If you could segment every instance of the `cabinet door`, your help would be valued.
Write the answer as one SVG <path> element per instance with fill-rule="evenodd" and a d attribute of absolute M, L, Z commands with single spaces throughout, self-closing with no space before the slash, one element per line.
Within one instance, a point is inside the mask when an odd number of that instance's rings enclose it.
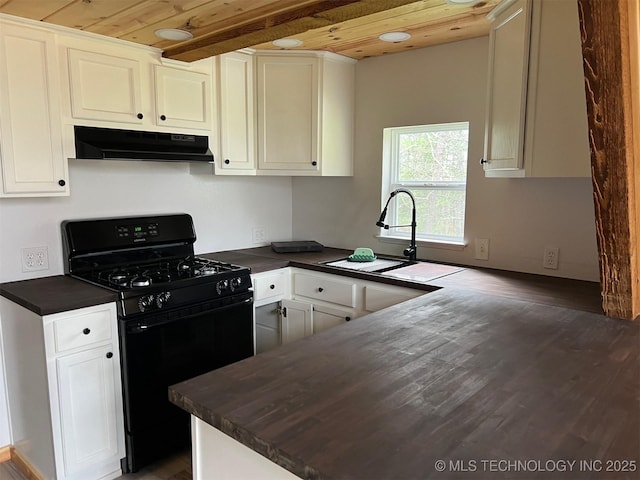
<path fill-rule="evenodd" d="M 550 0 L 539 0 L 532 5 L 532 23 L 525 138 L 525 168 L 527 177 L 591 177 L 588 125 L 585 97 L 583 63 L 577 2 Z"/>
<path fill-rule="evenodd" d="M 211 130 L 211 83 L 210 74 L 157 65 L 155 69 L 156 93 L 156 124 L 162 126 L 207 130 Z"/>
<path fill-rule="evenodd" d="M 256 354 L 270 350 L 277 347 L 281 344 L 281 334 L 280 330 L 281 318 L 279 301 L 273 303 L 255 307 L 254 313 L 256 333 Z"/>
<path fill-rule="evenodd" d="M 69 49 L 68 54 L 71 101 L 71 111 L 73 118 L 91 120 L 102 120 L 122 123 L 139 124 L 144 123 L 140 73 L 140 62 L 134 59 L 120 57 L 73 49 Z"/>
<path fill-rule="evenodd" d="M 0 153 L 2 186 L 0 196 L 57 196 L 68 195 L 68 183 L 67 162 L 63 154 L 59 99 L 60 89 L 54 35 L 40 30 L 16 26 L 0 22 Z"/>
<path fill-rule="evenodd" d="M 526 106 L 530 34 L 531 26 L 531 0 L 515 0 L 506 9 L 498 10 L 492 21 L 490 36 L 488 95 L 485 141 L 484 170 L 515 170 L 523 168 L 525 114 Z"/>
<path fill-rule="evenodd" d="M 122 409 L 119 370 L 119 356 L 113 344 L 108 344 L 77 353 L 56 358 L 62 443 L 65 478 L 87 478 L 85 474 L 94 470 L 98 464 L 111 459 L 118 461 L 123 453 L 121 446 L 118 419 L 122 420 Z"/>
<path fill-rule="evenodd" d="M 353 319 L 354 317 L 354 312 L 350 310 L 344 310 L 317 305 L 313 305 L 313 316 L 312 320 L 313 326 L 313 333 L 316 334 L 342 324 Z"/>
<path fill-rule="evenodd" d="M 221 157 L 215 164 L 221 171 L 255 170 L 256 166 L 255 118 L 254 73 L 254 59 L 252 55 L 234 52 L 218 56 L 218 73 L 219 77 L 218 104 L 220 123 L 220 151 Z"/>
<path fill-rule="evenodd" d="M 282 314 L 281 327 L 282 345 L 313 334 L 312 319 L 312 304 L 287 300 L 282 300 Z"/>
<path fill-rule="evenodd" d="M 319 59 L 311 57 L 265 57 L 257 57 L 258 139 L 259 145 L 258 168 L 264 170 L 284 170 L 319 171 L 318 147 L 318 107 L 319 101 L 318 78 Z"/>

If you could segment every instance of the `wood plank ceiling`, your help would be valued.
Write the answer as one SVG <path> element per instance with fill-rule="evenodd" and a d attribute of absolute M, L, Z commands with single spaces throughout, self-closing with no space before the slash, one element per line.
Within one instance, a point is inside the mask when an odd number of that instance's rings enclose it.
<path fill-rule="evenodd" d="M 445 0 L 279 0 L 0 0 L 0 13 L 8 14 L 95 33 L 160 48 L 165 57 L 188 61 L 192 61 L 247 47 L 259 49 L 278 49 L 270 43 L 275 39 L 295 37 L 304 43 L 296 49 L 324 50 L 359 59 L 488 35 L 489 24 L 486 15 L 500 0 L 479 0 L 469 5 L 450 4 Z M 179 43 L 160 39 L 153 32 L 164 27 L 186 30 L 195 38 Z M 390 30 L 411 33 L 411 40 L 395 43 L 382 42 L 377 36 Z"/>

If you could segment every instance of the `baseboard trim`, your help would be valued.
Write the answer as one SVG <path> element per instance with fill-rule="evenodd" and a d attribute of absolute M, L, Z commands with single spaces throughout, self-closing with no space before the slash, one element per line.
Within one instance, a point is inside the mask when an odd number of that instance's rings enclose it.
<path fill-rule="evenodd" d="M 0 447 L 0 464 L 11 460 L 17 469 L 29 480 L 45 480 L 44 476 L 34 467 L 30 463 L 23 455 L 12 446 Z"/>
<path fill-rule="evenodd" d="M 11 460 L 11 446 L 6 446 L 1 448 L 0 449 L 0 463 L 3 463 L 8 461 Z"/>

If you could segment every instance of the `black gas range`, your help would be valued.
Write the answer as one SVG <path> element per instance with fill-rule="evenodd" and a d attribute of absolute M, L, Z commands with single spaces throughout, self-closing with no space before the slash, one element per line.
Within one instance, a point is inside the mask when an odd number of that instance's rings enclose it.
<path fill-rule="evenodd" d="M 192 218 L 185 214 L 158 216 L 112 218 L 62 222 L 66 272 L 74 277 L 117 292 L 119 297 L 119 315 L 129 317 L 162 309 L 174 308 L 248 291 L 251 287 L 250 270 L 245 267 L 195 256 L 193 246 L 196 239 Z"/>
<path fill-rule="evenodd" d="M 194 254 L 195 230 L 191 216 L 183 214 L 64 221 L 62 225 L 63 245 L 66 262 L 66 274 L 118 293 L 118 319 L 127 455 L 122 464 L 124 472 L 132 472 L 160 458 L 188 447 L 190 441 L 189 418 L 187 414 L 167 401 L 168 386 L 254 355 L 253 295 L 249 268 L 199 257 Z"/>

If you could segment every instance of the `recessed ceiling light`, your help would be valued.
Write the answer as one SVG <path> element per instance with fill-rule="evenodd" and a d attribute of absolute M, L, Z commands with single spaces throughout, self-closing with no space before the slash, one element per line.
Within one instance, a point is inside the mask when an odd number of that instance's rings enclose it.
<path fill-rule="evenodd" d="M 177 41 L 182 41 L 192 39 L 193 35 L 189 32 L 184 30 L 176 29 L 159 29 L 153 32 L 157 37 L 168 40 Z"/>
<path fill-rule="evenodd" d="M 395 43 L 407 40 L 412 36 L 405 32 L 389 32 L 381 35 L 378 38 L 383 41 L 388 42 Z"/>
<path fill-rule="evenodd" d="M 479 0 L 445 0 L 446 3 L 454 5 L 469 5 L 477 2 Z"/>
<path fill-rule="evenodd" d="M 303 43 L 303 42 L 297 39 L 291 38 L 282 38 L 284 39 L 279 39 L 272 41 L 272 45 L 282 48 L 291 48 L 298 47 L 304 44 Z"/>

